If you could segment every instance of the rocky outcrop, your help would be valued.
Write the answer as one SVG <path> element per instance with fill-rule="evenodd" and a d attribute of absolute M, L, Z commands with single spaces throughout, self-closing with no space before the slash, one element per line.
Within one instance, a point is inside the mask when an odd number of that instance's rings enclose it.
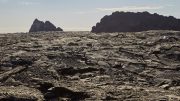
<path fill-rule="evenodd" d="M 35 19 L 29 31 L 29 32 L 33 32 L 44 31 L 63 31 L 60 27 L 56 28 L 57 27 L 50 22 L 51 21 L 46 21 L 45 23 L 42 21 L 37 20 L 39 19 Z"/>
<path fill-rule="evenodd" d="M 172 16 L 167 17 L 165 16 L 159 15 L 155 13 L 153 14 L 151 14 L 147 12 L 140 12 L 136 13 L 130 12 L 115 12 L 111 14 L 113 15 L 106 16 L 101 19 L 100 23 L 97 23 L 95 27 L 94 25 L 92 28 L 92 32 L 97 32 L 95 33 L 104 32 L 135 32 L 151 30 L 175 30 L 179 31 L 180 29 L 180 19 L 177 19 Z"/>

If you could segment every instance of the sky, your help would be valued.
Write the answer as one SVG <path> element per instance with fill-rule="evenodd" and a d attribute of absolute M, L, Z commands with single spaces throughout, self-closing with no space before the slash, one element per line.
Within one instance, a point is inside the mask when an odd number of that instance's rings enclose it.
<path fill-rule="evenodd" d="M 38 18 L 40 20 L 45 21 L 47 20 L 51 22 L 58 27 L 60 27 L 66 31 L 90 31 L 92 27 L 92 26 L 96 25 L 96 23 L 100 21 L 100 20 L 103 16 L 112 14 L 112 12 L 117 11 L 126 11 L 137 12 L 148 11 L 151 13 L 157 13 L 162 15 L 171 16 L 175 16 L 176 18 L 180 18 L 180 11 L 179 13 L 180 7 L 180 0 L 0 0 L 0 33 L 7 33 L 24 32 L 28 32 L 34 20 L 34 19 Z"/>

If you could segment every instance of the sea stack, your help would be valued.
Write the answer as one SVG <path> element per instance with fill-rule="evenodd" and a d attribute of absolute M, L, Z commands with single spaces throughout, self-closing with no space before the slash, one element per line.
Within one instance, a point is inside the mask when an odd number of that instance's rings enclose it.
<path fill-rule="evenodd" d="M 62 31 L 64 30 L 59 27 L 55 28 L 57 27 L 49 21 L 46 21 L 44 22 L 37 19 L 35 19 L 29 31 L 29 32 L 33 32 L 46 31 Z"/>

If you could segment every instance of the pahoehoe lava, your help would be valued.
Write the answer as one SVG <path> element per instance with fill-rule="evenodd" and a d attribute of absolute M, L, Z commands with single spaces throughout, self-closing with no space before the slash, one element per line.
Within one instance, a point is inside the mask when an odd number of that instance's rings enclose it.
<path fill-rule="evenodd" d="M 99 34 L 88 32 L 42 32 L 26 33 L 4 34 L 0 34 L 0 100 L 5 101 L 67 101 L 77 101 L 81 100 L 96 101 L 102 100 L 107 101 L 117 100 L 122 101 L 180 101 L 180 31 L 158 30 L 160 31 L 152 30 L 151 31 L 119 33 L 99 33 Z"/>

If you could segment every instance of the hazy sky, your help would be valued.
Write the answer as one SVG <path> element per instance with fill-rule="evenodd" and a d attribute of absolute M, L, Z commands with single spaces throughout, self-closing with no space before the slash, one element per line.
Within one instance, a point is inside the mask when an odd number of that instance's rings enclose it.
<path fill-rule="evenodd" d="M 92 26 L 99 22 L 101 18 L 105 15 L 109 15 L 114 11 L 135 11 L 133 12 L 142 11 L 148 11 L 152 13 L 157 13 L 165 15 L 171 15 L 180 18 L 180 0 L 0 0 L 0 33 L 17 32 L 28 32 L 31 25 L 35 18 L 37 18 L 44 21 L 44 20 L 48 20 L 50 21 L 57 26 L 61 27 L 62 28 L 66 31 L 75 31 L 80 30 L 78 31 L 91 30 Z"/>

